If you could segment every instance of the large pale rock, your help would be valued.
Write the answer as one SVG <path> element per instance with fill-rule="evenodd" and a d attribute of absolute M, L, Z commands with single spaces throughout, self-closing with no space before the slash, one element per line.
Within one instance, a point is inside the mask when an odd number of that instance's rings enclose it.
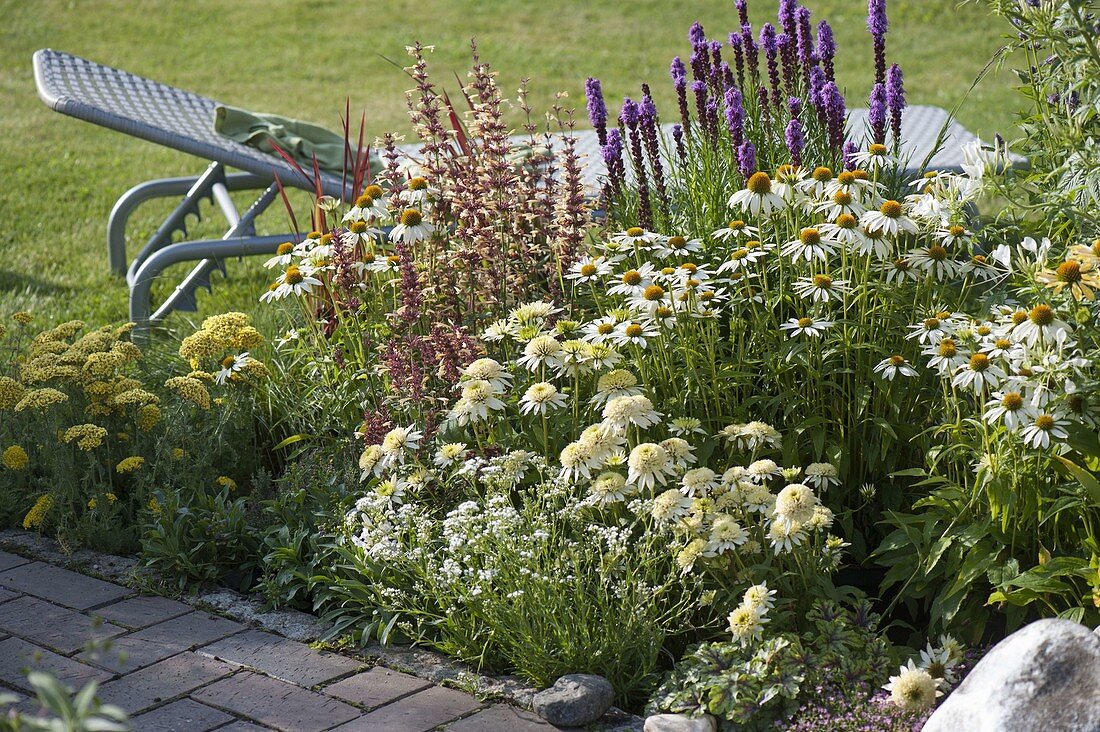
<path fill-rule="evenodd" d="M 1048 619 L 1034 622 L 1000 642 L 979 662 L 963 682 L 942 704 L 927 722 L 922 732 L 1100 732 L 1100 637 L 1084 626 L 1067 620 Z"/>
<path fill-rule="evenodd" d="M 644 732 L 717 732 L 717 721 L 712 715 L 704 715 L 700 717 L 692 717 L 681 714 L 658 714 L 647 717 L 644 726 Z"/>
<path fill-rule="evenodd" d="M 610 707 L 614 697 L 614 691 L 610 682 L 604 677 L 590 674 L 571 674 L 560 677 L 550 688 L 533 695 L 533 709 L 540 716 L 555 725 L 569 727 L 583 726 L 598 720 Z"/>

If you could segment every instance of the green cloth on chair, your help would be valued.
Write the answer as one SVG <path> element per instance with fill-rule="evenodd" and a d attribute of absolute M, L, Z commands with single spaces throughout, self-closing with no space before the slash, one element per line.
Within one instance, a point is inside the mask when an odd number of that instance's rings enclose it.
<path fill-rule="evenodd" d="M 277 156 L 274 145 L 277 145 L 308 171 L 312 169 L 314 155 L 320 168 L 325 171 L 339 173 L 343 171 L 345 147 L 344 137 L 322 127 L 303 121 L 271 114 L 259 113 L 225 105 L 218 105 L 215 109 L 214 130 L 221 135 Z M 380 168 L 380 160 L 372 150 L 371 155 L 371 168 L 376 171 Z"/>

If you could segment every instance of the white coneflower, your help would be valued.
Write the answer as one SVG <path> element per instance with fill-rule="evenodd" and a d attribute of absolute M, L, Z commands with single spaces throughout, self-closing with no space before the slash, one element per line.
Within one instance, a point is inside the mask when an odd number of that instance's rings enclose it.
<path fill-rule="evenodd" d="M 277 282 L 275 288 L 271 289 L 261 297 L 261 300 L 280 300 L 292 295 L 298 295 L 309 294 L 314 287 L 319 287 L 323 285 L 322 281 L 312 276 L 314 270 L 306 266 L 289 265 Z"/>
<path fill-rule="evenodd" d="M 874 143 L 869 146 L 867 150 L 858 152 L 852 155 L 851 159 L 854 164 L 871 171 L 875 171 L 898 165 L 898 160 L 888 154 L 888 150 L 885 145 L 878 143 Z"/>
<path fill-rule="evenodd" d="M 1029 345 L 1033 345 L 1041 339 L 1048 344 L 1056 342 L 1059 331 L 1069 333 L 1069 325 L 1062 321 L 1058 320 L 1051 306 L 1044 304 L 1039 304 L 1027 313 L 1027 318 L 1013 328 L 1012 333 L 1013 337 Z"/>
<path fill-rule="evenodd" d="M 694 454 L 694 447 L 685 440 L 679 437 L 671 437 L 662 441 L 660 444 L 668 453 L 671 460 L 676 467 L 684 468 L 696 462 L 696 458 Z"/>
<path fill-rule="evenodd" d="M 883 688 L 890 692 L 891 701 L 897 706 L 908 711 L 922 711 L 931 707 L 942 693 L 939 689 L 939 681 L 931 676 L 927 670 L 919 668 L 911 658 L 906 666 L 902 666 L 898 675 L 890 677 L 889 681 Z"/>
<path fill-rule="evenodd" d="M 616 335 L 619 322 L 614 316 L 604 316 L 585 324 L 582 329 L 582 339 L 592 343 L 602 343 L 613 338 Z"/>
<path fill-rule="evenodd" d="M 829 463 L 810 463 L 805 470 L 805 478 L 806 482 L 818 491 L 822 491 L 831 486 L 840 485 L 838 468 Z"/>
<path fill-rule="evenodd" d="M 719 274 L 727 272 L 733 273 L 743 271 L 747 266 L 755 263 L 767 256 L 767 252 L 761 248 L 754 249 L 750 249 L 746 247 L 738 247 L 731 251 L 726 260 L 719 265 L 716 271 Z"/>
<path fill-rule="evenodd" d="M 789 525 L 800 525 L 809 521 L 813 516 L 814 509 L 817 504 L 817 498 L 809 487 L 800 483 L 792 483 L 783 488 L 777 496 L 773 514 L 776 521 Z"/>
<path fill-rule="evenodd" d="M 888 262 L 884 262 L 882 266 L 887 282 L 900 284 L 906 281 L 915 281 L 920 278 L 920 271 L 916 269 L 907 257 L 900 257 Z"/>
<path fill-rule="evenodd" d="M 960 269 L 958 263 L 952 259 L 946 247 L 938 243 L 927 247 L 918 247 L 908 254 L 908 260 L 915 267 L 930 274 L 938 281 L 943 281 L 955 277 Z"/>
<path fill-rule="evenodd" d="M 748 178 L 745 188 L 737 192 L 730 197 L 728 204 L 732 209 L 744 209 L 753 215 L 768 216 L 773 212 L 785 209 L 788 205 L 785 199 L 773 192 L 773 182 L 768 174 L 762 171 L 755 173 Z"/>
<path fill-rule="evenodd" d="M 766 582 L 751 586 L 744 592 L 742 604 L 753 609 L 760 615 L 764 615 L 774 608 L 777 591 L 768 588 Z"/>
<path fill-rule="evenodd" d="M 491 358 L 479 358 L 472 362 L 463 369 L 461 376 L 462 380 L 481 380 L 488 381 L 498 392 L 502 392 L 510 386 L 513 377 L 504 368 L 499 362 Z"/>
<path fill-rule="evenodd" d="M 617 283 L 608 288 L 608 295 L 620 295 L 628 297 L 633 297 L 643 294 L 646 288 L 654 282 L 656 271 L 651 263 L 646 262 L 637 268 L 627 270 L 621 274 Z"/>
<path fill-rule="evenodd" d="M 579 442 L 573 442 L 566 445 L 559 454 L 559 462 L 562 467 L 560 474 L 562 478 L 567 480 L 582 477 L 591 479 L 591 455 L 589 447 Z"/>
<path fill-rule="evenodd" d="M 663 492 L 654 498 L 650 511 L 652 517 L 659 522 L 670 522 L 682 519 L 690 514 L 692 506 L 692 499 L 686 497 L 676 489 L 670 489 Z"/>
<path fill-rule="evenodd" d="M 943 246 L 952 247 L 964 248 L 969 246 L 973 238 L 973 234 L 963 226 L 954 224 L 945 227 L 936 231 L 934 235 L 938 238 Z"/>
<path fill-rule="evenodd" d="M 669 431 L 676 436 L 684 436 L 690 434 L 706 434 L 706 431 L 702 428 L 700 419 L 689 417 L 678 417 L 669 421 Z"/>
<path fill-rule="evenodd" d="M 556 368 L 562 365 L 562 350 L 561 343 L 553 337 L 548 335 L 541 335 L 529 340 L 524 349 L 524 355 L 516 362 L 533 372 L 543 367 Z"/>
<path fill-rule="evenodd" d="M 384 455 L 381 445 L 370 445 L 364 450 L 359 459 L 358 463 L 362 472 L 360 480 L 365 480 L 369 475 L 379 473 L 385 467 L 382 462 Z"/>
<path fill-rule="evenodd" d="M 930 356 L 928 365 L 933 368 L 942 376 L 952 375 L 958 368 L 968 362 L 968 357 L 960 352 L 954 338 L 944 337 L 935 344 L 928 347 L 922 351 L 923 355 Z"/>
<path fill-rule="evenodd" d="M 695 538 L 676 554 L 675 560 L 684 575 L 692 571 L 694 565 L 698 560 L 706 555 L 707 540 L 700 538 Z"/>
<path fill-rule="evenodd" d="M 757 613 L 755 609 L 742 604 L 728 615 L 729 629 L 735 642 L 743 646 L 760 639 L 763 632 L 763 625 L 767 622 L 767 618 Z"/>
<path fill-rule="evenodd" d="M 215 383 L 223 386 L 226 382 L 234 379 L 236 374 L 239 372 L 253 360 L 247 351 L 238 355 L 226 357 L 222 362 L 222 367 L 215 376 Z"/>
<path fill-rule="evenodd" d="M 906 215 L 903 204 L 895 200 L 886 200 L 877 211 L 867 211 L 860 218 L 860 223 L 865 229 L 881 231 L 891 236 L 896 236 L 902 232 L 917 233 L 919 229 L 916 223 Z"/>
<path fill-rule="evenodd" d="M 785 243 L 780 251 L 780 255 L 791 258 L 795 263 L 804 258 L 805 262 L 818 261 L 824 261 L 836 251 L 836 242 L 823 238 L 819 229 L 810 227 L 802 229 L 798 238 Z"/>
<path fill-rule="evenodd" d="M 813 338 L 820 337 L 827 329 L 832 327 L 834 322 L 826 320 L 819 320 L 812 317 L 803 317 L 801 318 L 791 318 L 785 323 L 780 325 L 781 329 L 789 332 L 789 337 L 793 338 L 804 335 Z"/>
<path fill-rule="evenodd" d="M 561 312 L 562 308 L 556 306 L 552 303 L 541 301 L 531 301 L 520 305 L 512 309 L 509 315 L 515 321 L 522 325 L 538 324 L 539 325 L 552 315 Z"/>
<path fill-rule="evenodd" d="M 642 246 L 648 246 L 659 239 L 660 235 L 656 233 L 647 231 L 640 227 L 632 227 L 623 231 L 617 232 L 611 235 L 609 239 L 612 242 L 621 246 L 637 247 Z"/>
<path fill-rule="evenodd" d="M 874 369 L 874 373 L 880 374 L 882 378 L 891 381 L 897 376 L 911 377 L 916 376 L 918 372 L 911 366 L 906 358 L 900 355 L 893 355 L 879 362 Z"/>
<path fill-rule="evenodd" d="M 669 476 L 673 474 L 674 468 L 667 450 L 660 445 L 653 443 L 642 443 L 632 449 L 628 459 L 628 482 L 642 490 L 652 490 L 657 484 L 664 485 L 667 481 Z M 679 491 L 675 491 L 678 497 L 684 498 Z"/>
<path fill-rule="evenodd" d="M 751 239 L 756 237 L 759 233 L 759 229 L 755 227 L 749 226 L 742 220 L 732 220 L 724 227 L 716 230 L 711 234 L 712 238 L 718 241 L 737 241 L 741 239 Z"/>
<path fill-rule="evenodd" d="M 699 239 L 689 239 L 683 236 L 671 236 L 659 242 L 655 248 L 655 254 L 659 257 L 663 258 L 674 257 L 685 257 L 700 250 L 703 242 Z"/>
<path fill-rule="evenodd" d="M 641 394 L 641 387 L 637 386 L 638 382 L 637 377 L 632 373 L 624 369 L 615 369 L 601 376 L 597 382 L 597 392 L 591 399 L 592 403 L 599 405 L 613 398 Z"/>
<path fill-rule="evenodd" d="M 819 504 L 814 509 L 812 517 L 806 524 L 806 528 L 812 531 L 818 531 L 830 528 L 834 520 L 834 513 L 828 508 Z"/>
<path fill-rule="evenodd" d="M 461 442 L 445 443 L 436 451 L 433 460 L 434 464 L 440 467 L 449 467 L 459 462 L 464 458 L 467 445 Z"/>
<path fill-rule="evenodd" d="M 958 680 L 954 670 L 959 661 L 952 654 L 952 650 L 948 648 L 934 648 L 930 642 L 920 652 L 920 658 L 919 667 L 925 670 L 935 679 L 941 680 L 948 685 L 953 684 Z"/>
<path fill-rule="evenodd" d="M 374 493 L 381 498 L 388 500 L 391 504 L 398 505 L 403 503 L 408 483 L 403 480 L 391 478 L 379 481 L 374 488 Z"/>
<path fill-rule="evenodd" d="M 595 283 L 612 274 L 612 266 L 606 257 L 602 256 L 586 257 L 579 260 L 571 266 L 566 278 L 578 284 Z"/>
<path fill-rule="evenodd" d="M 517 330 L 516 324 L 506 319 L 498 319 L 489 325 L 483 332 L 481 338 L 486 341 L 491 342 L 498 342 L 510 337 L 515 337 Z"/>
<path fill-rule="evenodd" d="M 976 353 L 971 356 L 968 362 L 959 366 L 952 381 L 952 385 L 967 388 L 971 388 L 980 395 L 986 388 L 996 388 L 1005 377 L 1005 373 L 984 353 Z"/>
<path fill-rule="evenodd" d="M 382 456 L 382 461 L 387 465 L 404 462 L 406 451 L 414 451 L 418 449 L 422 433 L 416 430 L 414 424 L 407 427 L 397 427 L 392 429 L 385 435 L 381 444 Z"/>
<path fill-rule="evenodd" d="M 1029 425 L 1025 427 L 1020 438 L 1027 444 L 1036 449 L 1047 449 L 1054 440 L 1064 440 L 1069 437 L 1066 428 L 1070 426 L 1070 422 L 1057 414 L 1042 413 L 1037 415 Z"/>
<path fill-rule="evenodd" d="M 612 368 L 621 361 L 623 357 L 621 353 L 612 346 L 606 343 L 598 343 L 588 342 L 584 351 L 584 355 L 590 365 L 595 369 Z"/>
<path fill-rule="evenodd" d="M 773 449 L 779 449 L 782 445 L 782 435 L 772 426 L 762 421 L 754 420 L 742 426 L 740 432 L 741 439 L 748 450 L 754 450 L 758 448 Z"/>
<path fill-rule="evenodd" d="M 525 414 L 532 414 L 545 415 L 551 410 L 563 408 L 566 404 L 565 397 L 553 384 L 548 382 L 539 382 L 528 387 L 520 401 L 520 413 Z"/>
<path fill-rule="evenodd" d="M 609 399 L 602 410 L 602 414 L 605 424 L 620 428 L 635 426 L 645 429 L 656 424 L 660 421 L 662 415 L 655 410 L 650 399 L 642 394 L 635 394 L 627 396 L 619 396 Z"/>
<path fill-rule="evenodd" d="M 1019 391 L 1008 390 L 993 392 L 992 399 L 985 403 L 986 410 L 984 414 L 985 421 L 991 424 L 1001 420 L 1007 429 L 1015 431 L 1027 420 L 1034 420 L 1038 415 L 1037 411 Z"/>
<path fill-rule="evenodd" d="M 768 531 L 768 538 L 776 555 L 793 551 L 795 547 L 800 546 L 805 536 L 802 530 L 802 525 L 797 522 L 777 521 L 771 521 Z"/>
<path fill-rule="evenodd" d="M 796 282 L 793 289 L 799 296 L 814 302 L 828 302 L 835 299 L 839 299 L 851 290 L 848 280 L 836 280 L 824 273 L 808 277 L 800 277 Z"/>
<path fill-rule="evenodd" d="M 681 489 L 684 494 L 690 497 L 706 497 L 718 487 L 719 482 L 717 474 L 711 468 L 701 467 L 685 472 L 681 479 Z"/>
<path fill-rule="evenodd" d="M 763 483 L 772 478 L 782 475 L 782 468 L 774 461 L 770 459 L 762 459 L 754 462 L 747 467 L 746 474 L 749 479 L 755 483 Z"/>
<path fill-rule="evenodd" d="M 632 493 L 633 488 L 627 484 L 626 478 L 619 473 L 611 472 L 603 472 L 591 483 L 589 491 L 594 501 L 601 505 L 607 505 L 624 501 Z"/>
<path fill-rule="evenodd" d="M 490 411 L 498 411 L 504 409 L 504 402 L 498 398 L 499 392 L 490 381 L 481 379 L 464 382 L 461 394 L 461 399 L 467 406 L 469 418 L 476 422 L 487 419 Z"/>
<path fill-rule="evenodd" d="M 280 267 L 284 268 L 288 266 L 292 263 L 293 259 L 298 253 L 294 244 L 290 242 L 285 242 L 278 245 L 275 256 L 265 261 L 263 267 L 267 268 Z"/>
<path fill-rule="evenodd" d="M 770 493 L 765 485 L 746 481 L 738 484 L 742 502 L 748 511 L 764 514 L 770 513 L 775 501 L 775 495 Z"/>
<path fill-rule="evenodd" d="M 950 335 L 953 331 L 952 322 L 935 317 L 928 317 L 920 323 L 908 326 L 912 332 L 906 335 L 907 340 L 917 339 L 920 344 L 936 344 L 943 338 Z"/>
<path fill-rule="evenodd" d="M 435 229 L 433 225 L 425 220 L 421 211 L 409 208 L 403 211 L 398 218 L 398 222 L 389 233 L 390 240 L 411 244 L 428 238 Z"/>
<path fill-rule="evenodd" d="M 857 218 L 867 211 L 860 201 L 852 192 L 844 190 L 838 190 L 827 200 L 816 205 L 816 210 L 823 213 L 826 219 L 834 221 L 839 217 L 845 215 Z"/>
<path fill-rule="evenodd" d="M 618 326 L 612 340 L 619 345 L 634 345 L 646 349 L 649 339 L 656 337 L 660 332 L 652 325 L 635 322 L 624 322 Z M 661 289 L 656 285 L 652 285 L 647 291 L 656 288 Z"/>
<path fill-rule="evenodd" d="M 706 555 L 713 556 L 733 550 L 745 543 L 749 537 L 747 532 L 734 517 L 727 514 L 719 514 L 714 519 L 711 526 L 711 530 L 706 550 Z"/>

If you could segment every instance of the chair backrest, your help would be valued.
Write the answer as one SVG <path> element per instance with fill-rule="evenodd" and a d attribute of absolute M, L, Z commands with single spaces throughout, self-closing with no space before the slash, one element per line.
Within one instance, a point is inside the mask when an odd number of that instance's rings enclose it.
<path fill-rule="evenodd" d="M 34 53 L 33 64 L 38 94 L 46 105 L 58 112 L 130 135 L 262 176 L 273 178 L 276 172 L 285 185 L 313 190 L 311 185 L 289 164 L 277 157 L 222 136 L 214 130 L 215 100 L 53 49 L 43 49 Z M 324 193 L 339 197 L 342 186 L 340 177 L 322 173 Z"/>

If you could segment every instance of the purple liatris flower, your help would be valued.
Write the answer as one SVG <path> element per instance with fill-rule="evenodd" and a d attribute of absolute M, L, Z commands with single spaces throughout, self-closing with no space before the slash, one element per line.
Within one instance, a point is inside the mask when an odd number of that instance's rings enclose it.
<path fill-rule="evenodd" d="M 818 118 L 823 123 L 827 121 L 828 101 L 828 97 L 823 94 L 827 80 L 824 72 L 820 67 L 816 66 L 810 70 L 809 89 L 809 99 L 814 108 Z"/>
<path fill-rule="evenodd" d="M 637 104 L 629 98 L 625 98 L 620 113 L 619 119 L 622 124 L 629 129 L 633 129 L 637 127 L 639 116 L 639 112 Z"/>
<path fill-rule="evenodd" d="M 673 81 L 673 85 L 677 95 L 678 107 L 682 124 L 685 129 L 689 129 L 690 121 L 690 116 L 687 98 L 687 84 L 686 69 L 683 63 L 679 57 L 675 57 L 670 68 L 670 75 Z"/>
<path fill-rule="evenodd" d="M 805 142 L 802 124 L 798 119 L 791 119 L 786 128 L 785 133 L 785 141 L 790 157 L 791 163 L 796 166 L 801 165 L 802 159 L 802 153 Z"/>
<path fill-rule="evenodd" d="M 844 143 L 842 150 L 842 156 L 844 168 L 850 171 L 856 169 L 856 164 L 855 157 L 858 152 L 858 147 L 852 140 Z"/>
<path fill-rule="evenodd" d="M 801 68 L 803 79 L 808 82 L 810 68 L 814 62 L 814 42 L 811 21 L 811 11 L 805 7 L 799 7 L 796 13 L 796 20 L 797 24 L 796 39 L 797 55 Z"/>
<path fill-rule="evenodd" d="M 756 160 L 756 150 L 754 145 L 750 141 L 745 140 L 738 149 L 738 159 L 739 169 L 744 178 L 748 178 L 757 171 Z"/>
<path fill-rule="evenodd" d="M 799 7 L 797 0 L 779 0 L 778 11 L 778 18 L 779 24 L 783 31 L 792 36 L 794 35 L 796 26 L 796 13 Z"/>
<path fill-rule="evenodd" d="M 782 64 L 782 72 L 785 89 L 788 94 L 793 94 L 795 91 L 794 81 L 795 82 L 796 51 L 794 38 L 785 33 L 780 33 L 777 37 L 777 43 Z"/>
<path fill-rule="evenodd" d="M 747 0 L 735 0 L 735 6 L 738 13 L 739 23 L 743 26 L 749 24 L 747 6 Z"/>
<path fill-rule="evenodd" d="M 867 26 L 873 38 L 873 45 L 876 71 L 875 78 L 876 83 L 884 83 L 886 66 L 885 47 L 885 37 L 888 30 L 887 5 L 887 0 L 869 0 Z"/>
<path fill-rule="evenodd" d="M 624 182 L 623 144 L 620 129 L 613 128 L 608 131 L 607 141 L 601 148 L 601 155 L 606 167 L 608 176 L 608 183 L 615 188 L 620 188 Z"/>
<path fill-rule="evenodd" d="M 607 138 L 607 111 L 600 80 L 590 76 L 585 83 L 588 119 L 597 132 L 600 145 L 606 144 Z"/>
<path fill-rule="evenodd" d="M 672 128 L 672 135 L 678 156 L 681 161 L 686 161 L 687 157 L 687 151 L 684 142 L 684 128 L 679 124 L 674 124 Z"/>
<path fill-rule="evenodd" d="M 823 20 L 818 24 L 817 35 L 817 52 L 825 72 L 827 80 L 834 82 L 835 78 L 834 61 L 836 53 L 836 45 L 834 36 L 831 27 L 827 21 Z"/>
<path fill-rule="evenodd" d="M 686 78 L 687 73 L 685 65 L 679 56 L 675 56 L 671 62 L 669 72 L 671 78 L 675 83 L 678 79 L 682 79 Z"/>
<path fill-rule="evenodd" d="M 707 114 L 707 86 L 705 82 L 700 80 L 696 80 L 691 83 L 691 90 L 693 93 L 700 127 L 709 134 L 708 124 L 709 120 Z"/>
<path fill-rule="evenodd" d="M 745 110 L 743 104 L 743 95 L 739 89 L 731 87 L 725 93 L 725 115 L 727 126 L 735 148 L 739 147 L 744 139 Z"/>
<path fill-rule="evenodd" d="M 792 96 L 788 98 L 788 109 L 791 117 L 796 119 L 800 115 L 802 107 L 802 100 L 800 97 Z"/>
<path fill-rule="evenodd" d="M 744 52 L 742 46 L 742 38 L 740 34 L 732 31 L 729 35 L 729 41 L 734 53 L 734 63 L 736 71 L 736 82 L 738 86 L 744 86 Z"/>
<path fill-rule="evenodd" d="M 743 24 L 741 32 L 742 38 L 742 48 L 745 55 L 749 75 L 754 81 L 759 78 L 759 48 L 754 38 L 751 25 Z"/>
<path fill-rule="evenodd" d="M 872 134 L 872 142 L 881 144 L 885 142 L 887 119 L 886 89 L 884 83 L 876 83 L 873 88 L 869 97 L 868 121 Z"/>
<path fill-rule="evenodd" d="M 903 76 L 899 65 L 895 63 L 891 65 L 887 73 L 886 88 L 886 103 L 890 116 L 890 125 L 896 149 L 900 147 L 901 137 L 902 114 L 906 104 Z"/>
<path fill-rule="evenodd" d="M 766 22 L 761 28 L 760 37 L 760 44 L 764 50 L 767 61 L 768 74 L 773 104 L 778 105 L 779 95 L 779 71 L 777 59 L 779 49 L 778 38 L 775 27 Z"/>
<path fill-rule="evenodd" d="M 826 105 L 826 120 L 828 125 L 830 145 L 835 149 L 840 147 L 844 141 L 847 112 L 844 98 L 834 81 L 827 81 L 822 90 L 821 95 Z"/>
<path fill-rule="evenodd" d="M 706 42 L 705 32 L 701 24 L 697 21 L 692 24 L 692 25 L 689 31 L 689 41 L 692 45 L 694 47 Z"/>

